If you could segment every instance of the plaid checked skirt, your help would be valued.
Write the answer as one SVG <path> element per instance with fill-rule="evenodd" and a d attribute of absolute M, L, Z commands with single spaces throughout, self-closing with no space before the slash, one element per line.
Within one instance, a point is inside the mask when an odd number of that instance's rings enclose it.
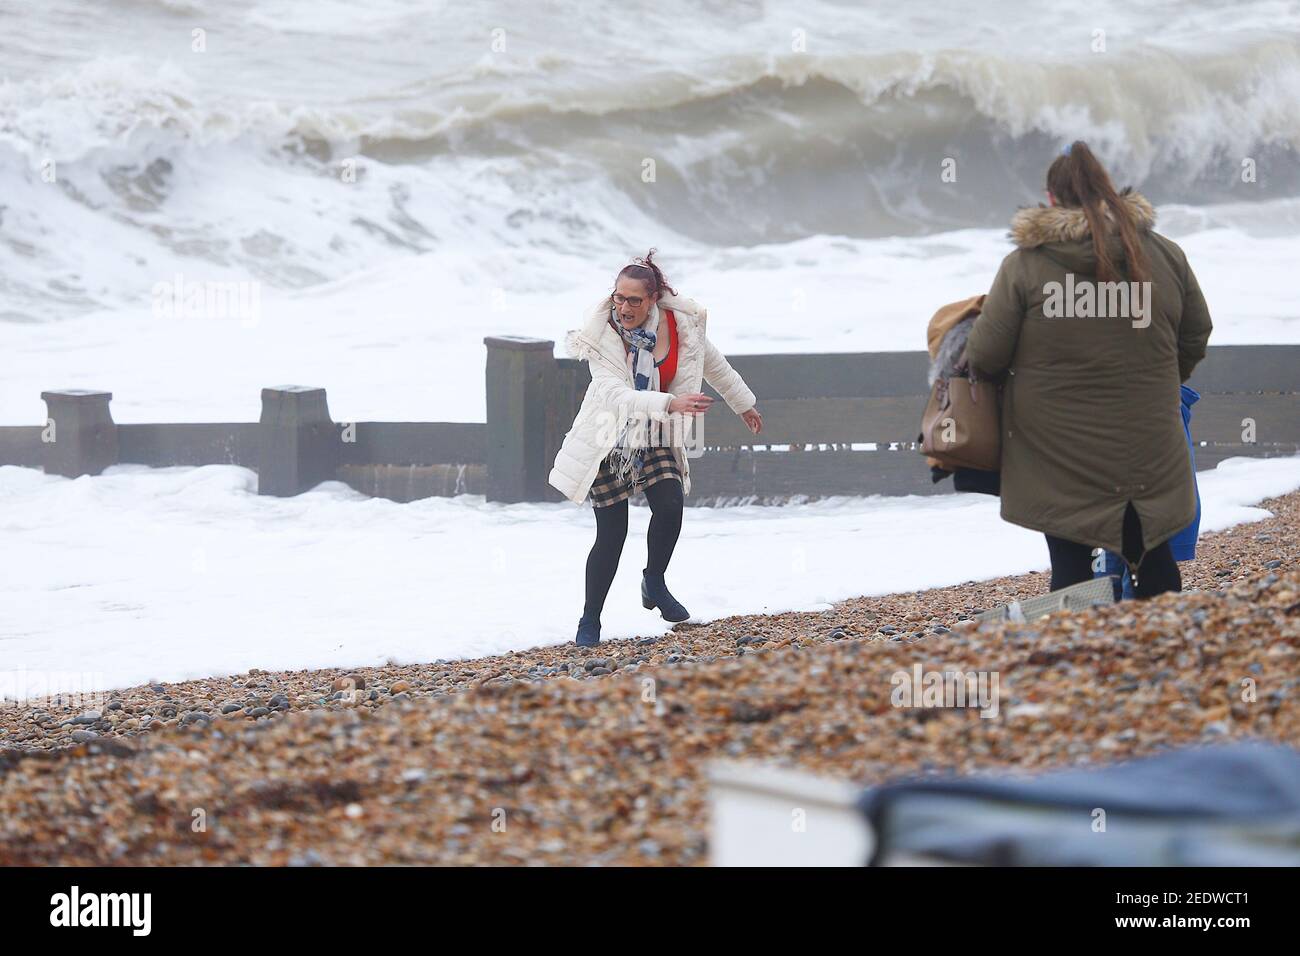
<path fill-rule="evenodd" d="M 594 508 L 607 507 L 629 498 L 633 492 L 670 478 L 683 479 L 671 447 L 653 447 L 645 450 L 645 455 L 641 471 L 630 481 L 618 481 L 608 456 L 604 459 L 590 490 L 591 500 Z"/>

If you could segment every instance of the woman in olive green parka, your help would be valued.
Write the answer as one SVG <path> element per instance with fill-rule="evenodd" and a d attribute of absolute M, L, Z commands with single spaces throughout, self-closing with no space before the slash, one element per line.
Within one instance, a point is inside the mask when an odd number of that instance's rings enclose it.
<path fill-rule="evenodd" d="M 1051 206 L 1023 209 L 1012 220 L 1011 235 L 1017 248 L 1004 259 L 967 342 L 967 356 L 976 372 L 1002 381 L 1001 515 L 1007 521 L 1046 533 L 1052 560 L 1052 591 L 1091 578 L 1094 547 L 1122 554 L 1135 576 L 1137 597 L 1181 589 L 1181 580 L 1167 541 L 1191 522 L 1197 513 L 1192 467 L 1180 412 L 1180 387 L 1203 357 L 1212 327 L 1208 308 L 1182 249 L 1153 230 L 1155 211 L 1143 197 L 1127 190 L 1117 194 L 1101 164 L 1083 142 L 1076 142 L 1054 161 L 1046 177 Z"/>

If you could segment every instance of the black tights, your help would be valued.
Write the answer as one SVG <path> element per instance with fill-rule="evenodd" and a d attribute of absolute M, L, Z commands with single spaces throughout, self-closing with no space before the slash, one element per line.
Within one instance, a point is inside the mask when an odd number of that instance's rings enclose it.
<path fill-rule="evenodd" d="M 614 504 L 594 509 L 597 535 L 586 564 L 584 617 L 598 621 L 619 563 L 628 528 L 629 503 L 626 499 Z M 643 489 L 652 513 L 647 534 L 647 572 L 661 574 L 666 571 L 680 533 L 684 504 L 682 482 L 674 478 L 662 480 Z"/>
<path fill-rule="evenodd" d="M 1093 578 L 1093 550 L 1087 546 L 1046 534 L 1051 561 L 1052 571 L 1050 590 L 1055 591 Z M 1143 555 L 1133 590 L 1137 598 L 1147 598 L 1161 593 L 1182 591 L 1181 576 L 1168 540 Z M 1122 533 L 1123 557 L 1135 563 L 1142 554 L 1142 539 L 1140 521 L 1131 501 L 1125 511 Z"/>

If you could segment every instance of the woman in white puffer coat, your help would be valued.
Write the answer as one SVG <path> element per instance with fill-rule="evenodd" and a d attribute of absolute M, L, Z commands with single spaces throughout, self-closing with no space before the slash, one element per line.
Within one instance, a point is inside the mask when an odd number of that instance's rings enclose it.
<path fill-rule="evenodd" d="M 689 612 L 670 594 L 663 579 L 680 532 L 684 495 L 691 489 L 687 449 L 703 437 L 693 422 L 708 411 L 713 399 L 699 390 L 706 379 L 756 435 L 763 429 L 754 394 L 706 336 L 707 311 L 692 300 L 679 296 L 666 282 L 651 253 L 620 271 L 613 291 L 593 307 L 583 328 L 569 333 L 566 342 L 570 354 L 588 361 L 592 378 L 573 424 L 565 437 L 548 479 L 550 484 L 579 505 L 590 493 L 598 532 L 586 566 L 585 603 L 575 642 L 581 646 L 595 646 L 600 639 L 600 616 L 621 555 L 627 531 L 629 495 L 643 490 L 652 511 L 641 590 L 643 607 L 658 608 L 663 619 L 675 622 L 689 619 Z"/>

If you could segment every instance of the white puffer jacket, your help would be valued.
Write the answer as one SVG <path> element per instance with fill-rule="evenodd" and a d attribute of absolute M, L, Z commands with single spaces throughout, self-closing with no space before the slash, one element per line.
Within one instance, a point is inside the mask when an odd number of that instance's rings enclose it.
<path fill-rule="evenodd" d="M 623 339 L 607 322 L 613 303 L 608 295 L 590 310 L 583 329 L 570 331 L 565 339 L 568 356 L 587 360 L 592 378 L 576 418 L 564 439 L 547 480 L 574 503 L 583 503 L 604 459 L 616 444 L 618 429 L 609 427 L 611 415 L 644 416 L 652 421 L 664 421 L 669 417 L 668 406 L 674 396 L 700 392 L 705 379 L 737 415 L 754 408 L 756 397 L 718 349 L 706 337 L 707 310 L 692 300 L 678 295 L 664 295 L 659 301 L 659 308 L 673 311 L 678 331 L 678 364 L 668 392 L 636 390 L 627 363 Z M 682 446 L 673 450 L 683 477 L 683 493 L 690 492 L 689 461 Z"/>

